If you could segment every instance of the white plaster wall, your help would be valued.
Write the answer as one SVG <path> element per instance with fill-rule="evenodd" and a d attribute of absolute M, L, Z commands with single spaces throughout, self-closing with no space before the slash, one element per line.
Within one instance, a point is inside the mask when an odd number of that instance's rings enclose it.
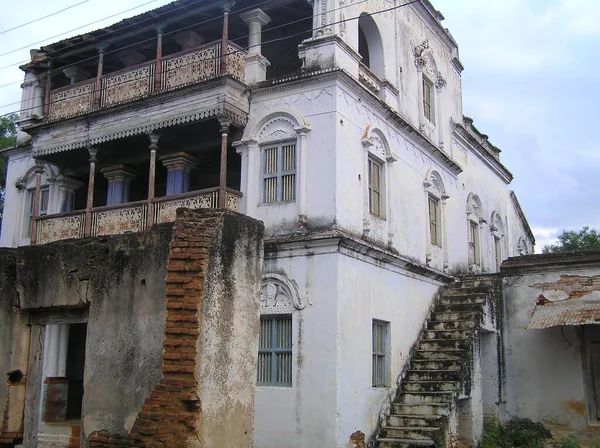
<path fill-rule="evenodd" d="M 564 327 L 564 337 L 560 327 L 537 330 L 526 330 L 536 301 L 542 290 L 531 286 L 537 283 L 559 281 L 561 271 L 550 271 L 505 277 L 503 281 L 503 294 L 505 306 L 504 327 L 506 370 L 506 411 L 505 418 L 516 417 L 530 418 L 535 421 L 543 420 L 550 423 L 568 425 L 577 430 L 584 429 L 587 425 L 587 402 L 583 366 L 581 340 L 576 327 Z M 598 273 L 581 271 L 574 273 L 582 275 L 592 275 Z"/>
<path fill-rule="evenodd" d="M 337 424 L 336 409 L 338 370 L 336 355 L 338 349 L 337 292 L 337 268 L 339 257 L 335 246 L 309 249 L 310 255 L 299 249 L 290 250 L 282 249 L 276 254 L 265 251 L 264 273 L 281 273 L 297 283 L 300 294 L 311 302 L 304 309 L 294 311 L 292 315 L 293 333 L 293 387 L 273 387 L 257 386 L 255 406 L 254 447 L 259 448 L 280 448 L 284 446 L 292 448 L 324 446 L 334 448 Z"/>
<path fill-rule="evenodd" d="M 344 249 L 339 257 L 338 270 L 338 344 L 337 362 L 339 375 L 337 407 L 338 419 L 338 446 L 346 447 L 351 434 L 359 430 L 370 437 L 376 429 L 380 412 L 387 399 L 387 395 L 394 389 L 372 387 L 372 325 L 373 319 L 389 322 L 390 357 L 389 362 L 389 386 L 395 386 L 412 346 L 420 331 L 440 283 L 409 273 L 398 267 L 377 262 L 373 259 L 361 256 L 352 250 Z"/>

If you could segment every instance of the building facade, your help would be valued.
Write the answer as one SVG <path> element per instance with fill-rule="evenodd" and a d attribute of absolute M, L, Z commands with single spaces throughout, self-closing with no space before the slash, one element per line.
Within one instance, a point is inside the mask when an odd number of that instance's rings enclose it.
<path fill-rule="evenodd" d="M 158 224 L 174 220 L 176 207 L 228 208 L 265 222 L 265 240 L 254 436 L 255 447 L 345 446 L 357 430 L 373 438 L 380 424 L 380 414 L 395 388 L 439 288 L 461 274 L 497 272 L 506 257 L 533 252 L 534 239 L 516 197 L 508 188 L 513 176 L 500 162 L 500 152 L 462 111 L 461 65 L 457 44 L 441 23 L 443 17 L 428 0 L 412 2 L 321 0 L 197 2 L 182 0 L 103 29 L 33 50 L 31 63 L 26 64 L 18 147 L 9 150 L 6 201 L 0 244 L 9 247 L 144 231 Z M 65 327 L 53 324 L 46 333 L 46 347 L 42 379 L 68 377 L 60 348 L 69 346 Z M 67 435 L 69 427 L 41 422 L 39 441 L 46 431 Z M 106 430 L 126 434 L 133 422 L 125 420 Z"/>

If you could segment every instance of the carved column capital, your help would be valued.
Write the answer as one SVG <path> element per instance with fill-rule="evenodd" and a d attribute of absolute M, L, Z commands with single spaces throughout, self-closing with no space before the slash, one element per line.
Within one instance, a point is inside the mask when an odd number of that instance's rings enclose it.
<path fill-rule="evenodd" d="M 152 150 L 157 150 L 158 148 L 158 142 L 160 138 L 160 135 L 155 133 L 150 133 L 148 135 L 151 143 L 149 148 Z"/>

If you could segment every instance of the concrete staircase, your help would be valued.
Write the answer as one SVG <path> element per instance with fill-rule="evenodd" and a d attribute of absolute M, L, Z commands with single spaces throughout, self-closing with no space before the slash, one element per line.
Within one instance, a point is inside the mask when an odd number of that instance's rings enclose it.
<path fill-rule="evenodd" d="M 412 356 L 399 384 L 398 390 L 386 420 L 381 425 L 376 439 L 378 448 L 402 448 L 425 447 L 447 448 L 456 446 L 458 435 L 458 419 L 457 410 L 459 398 L 469 397 L 471 390 L 471 377 L 473 372 L 474 348 L 478 347 L 477 340 L 479 331 L 490 312 L 490 304 L 494 295 L 493 288 L 485 281 L 467 279 L 444 288 L 436 300 L 434 307 L 412 351 Z"/>

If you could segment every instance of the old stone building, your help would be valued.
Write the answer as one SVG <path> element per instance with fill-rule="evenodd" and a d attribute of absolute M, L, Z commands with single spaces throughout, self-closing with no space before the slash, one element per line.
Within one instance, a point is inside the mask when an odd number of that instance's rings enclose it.
<path fill-rule="evenodd" d="M 500 162 L 500 152 L 462 111 L 461 63 L 456 42 L 442 24 L 443 17 L 428 0 L 412 1 L 365 0 L 179 1 L 113 25 L 31 51 L 31 61 L 22 67 L 25 73 L 18 146 L 9 150 L 6 202 L 0 245 L 62 247 L 60 240 L 109 241 L 123 234 L 151 235 L 161 223 L 173 222 L 178 207 L 230 209 L 264 222 L 265 237 L 259 336 L 253 440 L 256 447 L 339 447 L 376 439 L 383 445 L 411 439 L 440 440 L 436 432 L 471 443 L 478 441 L 482 412 L 495 413 L 500 387 L 492 387 L 492 396 L 482 396 L 481 382 L 452 392 L 403 390 L 415 414 L 432 397 L 446 400 L 430 433 L 389 417 L 402 414 L 394 404 L 399 380 L 418 366 L 416 348 L 440 287 L 465 274 L 495 273 L 506 257 L 533 252 L 534 239 L 516 197 L 508 188 L 513 176 Z M 5 304 L 7 328 L 26 323 L 29 333 L 8 334 L 2 355 L 10 372 L 25 372 L 12 389 L 0 389 L 0 404 L 7 403 L 3 435 L 26 438 L 30 446 L 67 446 L 76 431 L 85 447 L 96 430 L 127 438 L 148 394 L 161 378 L 161 358 L 154 344 L 165 335 L 158 323 L 166 315 L 144 308 L 166 294 L 156 285 L 148 304 L 138 297 L 138 288 L 123 294 L 125 314 L 135 328 L 117 340 L 102 338 L 102 328 L 86 326 L 95 305 L 89 300 L 78 301 L 75 319 L 64 278 L 58 277 L 28 303 Z M 500 339 L 493 301 L 487 301 L 481 326 L 491 337 L 470 345 L 476 372 L 484 353 L 497 353 Z M 109 420 L 105 415 L 123 404 L 115 399 L 99 410 L 89 398 L 111 388 L 113 398 L 126 387 L 135 388 L 135 397 Z M 96 372 L 89 353 L 112 353 L 127 357 L 127 368 Z M 120 311 L 105 314 L 107 332 L 126 323 Z M 453 370 L 425 359 L 422 370 Z M 39 407 L 19 420 L 19 408 Z M 150 267 L 147 276 L 163 278 L 164 272 Z M 442 330 L 430 330 L 434 346 Z M 157 250 L 167 251 L 168 240 L 158 245 Z M 68 389 L 66 401 L 55 397 Z M 485 365 L 498 366 L 497 356 Z M 139 322 L 130 314 L 139 308 Z M 161 265 L 150 257 L 144 263 Z"/>

